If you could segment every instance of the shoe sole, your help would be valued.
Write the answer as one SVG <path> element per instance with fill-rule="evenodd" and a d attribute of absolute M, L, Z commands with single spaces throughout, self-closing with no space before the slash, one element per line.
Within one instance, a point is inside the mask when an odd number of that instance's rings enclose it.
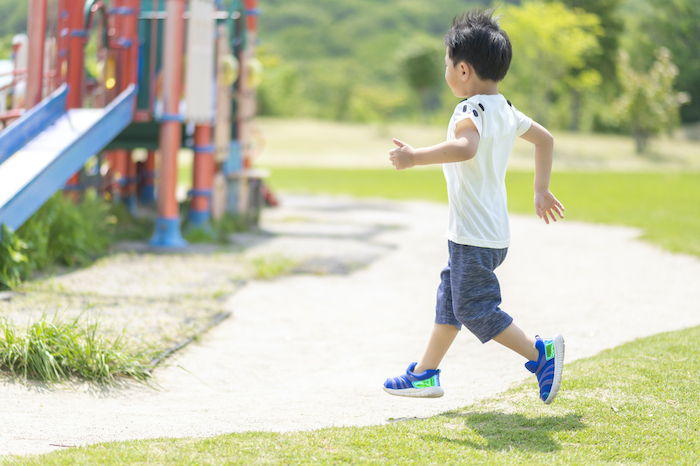
<path fill-rule="evenodd" d="M 549 404 L 557 397 L 561 382 L 565 349 L 565 343 L 562 335 L 558 335 L 554 337 L 553 341 L 555 348 L 555 370 L 551 388 L 548 396 L 544 403 Z"/>
<path fill-rule="evenodd" d="M 420 398 L 438 398 L 444 396 L 444 390 L 440 386 L 436 387 L 433 387 L 421 389 L 392 389 L 383 387 L 384 391 L 392 395 L 398 396 Z"/>

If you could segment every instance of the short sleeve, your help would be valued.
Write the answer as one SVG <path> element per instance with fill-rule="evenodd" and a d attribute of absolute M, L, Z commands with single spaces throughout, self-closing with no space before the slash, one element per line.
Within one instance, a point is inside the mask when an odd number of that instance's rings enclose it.
<path fill-rule="evenodd" d="M 480 136 L 482 132 L 482 118 L 479 113 L 472 104 L 465 101 L 462 101 L 456 108 L 453 117 L 451 130 L 454 135 L 457 123 L 467 118 L 471 119 L 475 126 Z"/>
<path fill-rule="evenodd" d="M 532 124 L 533 120 L 518 110 L 514 106 L 513 108 L 516 120 L 516 136 L 519 137 L 529 130 Z"/>

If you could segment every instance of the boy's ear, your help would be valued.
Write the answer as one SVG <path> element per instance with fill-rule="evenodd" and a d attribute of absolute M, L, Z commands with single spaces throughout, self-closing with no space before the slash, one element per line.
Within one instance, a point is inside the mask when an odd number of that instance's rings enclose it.
<path fill-rule="evenodd" d="M 470 65 L 463 61 L 458 64 L 459 69 L 458 70 L 460 74 L 462 81 L 467 81 L 473 71 Z"/>

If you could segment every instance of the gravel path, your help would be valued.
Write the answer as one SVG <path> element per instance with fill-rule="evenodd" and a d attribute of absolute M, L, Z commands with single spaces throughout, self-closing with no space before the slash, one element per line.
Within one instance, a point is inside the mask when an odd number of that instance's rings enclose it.
<path fill-rule="evenodd" d="M 99 388 L 86 384 L 49 388 L 41 384 L 24 384 L 0 377 L 0 454 L 28 454 L 99 442 L 158 437 L 205 436 L 248 430 L 281 431 L 381 424 L 396 419 L 431 416 L 490 396 L 529 376 L 520 358 L 492 342 L 482 346 L 469 332 L 462 332 L 442 365 L 445 397 L 432 400 L 403 399 L 386 395 L 380 387 L 386 377 L 397 375 L 422 352 L 433 318 L 434 299 L 439 272 L 447 260 L 446 241 L 442 238 L 446 217 L 445 205 L 312 197 L 285 197 L 281 208 L 264 212 L 263 235 L 237 235 L 246 255 L 272 254 L 297 260 L 298 273 L 268 281 L 250 281 L 222 304 L 232 315 L 155 371 L 157 389 L 129 383 L 116 388 Z M 503 306 L 525 331 L 545 336 L 561 332 L 567 340 L 567 361 L 590 356 L 636 338 L 700 324 L 699 259 L 671 254 L 636 239 L 639 233 L 633 229 L 591 225 L 567 221 L 547 226 L 533 215 L 511 217 L 513 239 L 508 259 L 498 271 L 503 291 Z M 79 274 L 100 274 L 98 267 L 66 276 L 65 281 L 79 288 Z M 129 274 L 123 274 L 121 286 L 129 286 Z M 171 261 L 167 256 L 153 256 L 152 261 Z"/>

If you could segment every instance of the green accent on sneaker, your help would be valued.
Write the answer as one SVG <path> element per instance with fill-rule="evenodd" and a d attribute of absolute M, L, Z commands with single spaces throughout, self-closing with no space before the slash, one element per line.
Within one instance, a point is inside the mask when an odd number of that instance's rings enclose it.
<path fill-rule="evenodd" d="M 419 381 L 413 381 L 412 383 L 414 387 L 415 388 L 427 388 L 435 386 L 437 386 L 437 376 L 434 376 L 430 378 L 425 380 Z"/>
<path fill-rule="evenodd" d="M 548 340 L 546 341 L 545 342 L 545 350 L 546 360 L 550 360 L 555 357 L 555 352 L 554 343 L 552 340 Z"/>

